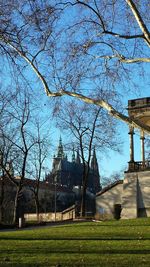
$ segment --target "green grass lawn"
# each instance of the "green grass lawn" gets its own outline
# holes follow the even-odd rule
[[[150,266],[150,218],[144,219],[97,222],[86,222],[41,228],[37,228],[33,230],[19,230],[7,232],[0,232],[0,266],[59,266],[63,267],[70,266],[131,266]]]

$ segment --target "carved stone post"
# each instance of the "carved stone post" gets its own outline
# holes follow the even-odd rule
[[[145,152],[144,139],[145,141],[144,133],[145,132],[141,131],[141,138],[140,136],[141,142],[141,157],[142,163],[144,166],[145,162]]]
[[[134,137],[133,139],[134,131],[134,127],[129,126],[131,127],[129,129],[130,143],[130,162],[134,162]]]

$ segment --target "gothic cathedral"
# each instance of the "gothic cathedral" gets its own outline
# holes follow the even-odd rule
[[[69,161],[67,155],[64,154],[64,150],[61,137],[60,136],[59,144],[57,150],[57,156],[54,155],[53,162],[52,171],[47,175],[46,176],[46,180],[51,184],[56,184],[67,188],[71,190],[75,188],[80,188],[82,187],[83,165],[81,162],[79,154],[79,150],[76,151],[76,156],[73,148],[72,155],[72,159],[73,160]],[[100,191],[101,187],[100,182],[100,178],[98,164],[95,149],[94,149],[92,158],[91,160],[90,167],[87,184],[87,190],[92,193],[95,194]]]

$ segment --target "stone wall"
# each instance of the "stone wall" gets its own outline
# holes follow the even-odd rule
[[[124,219],[137,218],[137,178],[138,180],[137,174],[133,172],[134,173],[129,173],[125,174],[125,176],[123,184],[122,202],[122,207],[121,218]]]
[[[142,171],[144,172],[140,172],[126,173],[123,185],[122,205],[122,209],[121,218],[126,219],[130,218],[145,217],[150,217],[150,171]]]
[[[105,189],[104,189],[99,193],[97,194],[96,199],[96,216],[100,215],[99,216],[100,219],[111,218],[113,218],[117,215],[115,214],[116,210],[115,210],[118,206],[118,209],[121,205],[121,199],[123,187],[122,181],[119,181],[112,184]]]
[[[39,220],[42,222],[46,222],[55,221],[55,213],[50,212],[48,213],[40,213],[39,216]],[[25,221],[37,221],[37,214],[35,213],[31,214],[33,213],[29,214],[24,214],[24,217]],[[56,221],[60,221],[62,220],[62,216],[61,212],[57,212],[56,215]]]
[[[46,213],[41,213],[39,214],[39,218],[41,222],[51,222],[55,221],[55,215],[56,217],[56,221],[71,220],[75,219],[76,215],[76,209],[75,205],[74,205],[69,208],[61,212],[55,212],[57,213],[52,212]],[[33,213],[31,214],[25,214],[24,217],[25,221],[37,221],[37,214]]]

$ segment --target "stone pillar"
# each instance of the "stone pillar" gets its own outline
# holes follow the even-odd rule
[[[144,133],[145,132],[141,131],[141,138],[140,136],[141,142],[141,159],[144,166],[145,160],[145,152],[144,139],[145,141]]]
[[[129,129],[130,143],[130,162],[134,162],[134,137],[133,139],[134,131],[134,127],[129,126],[131,127]]]

